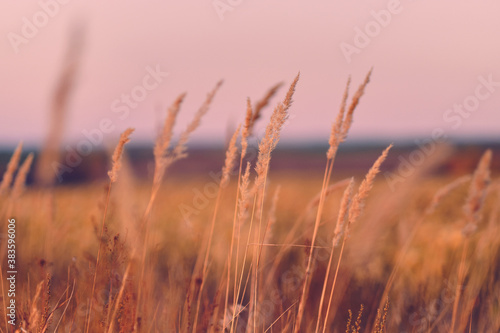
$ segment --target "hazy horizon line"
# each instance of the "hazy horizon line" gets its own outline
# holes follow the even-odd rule
[[[345,147],[356,146],[381,146],[390,144],[394,144],[398,146],[417,146],[426,143],[437,141],[428,136],[398,137],[400,138],[376,136],[365,136],[349,138],[340,145]],[[439,141],[447,142],[453,145],[500,145],[500,136],[463,136],[449,136],[444,139]],[[300,138],[296,139],[290,138],[282,138],[278,144],[277,149],[282,148],[303,148],[328,147],[328,140],[323,138]],[[188,146],[197,149],[206,148],[220,149],[225,147],[227,141],[219,138],[211,140],[207,139],[195,138],[188,143]],[[130,142],[129,147],[134,148],[153,147],[154,141],[139,138]],[[40,151],[44,144],[42,143],[34,143],[30,141],[23,142],[24,150]],[[0,151],[13,151],[19,143],[0,143]],[[99,151],[108,150],[109,144],[92,145],[93,151]],[[61,148],[66,147],[74,147],[81,141],[75,141],[63,144],[62,143]]]

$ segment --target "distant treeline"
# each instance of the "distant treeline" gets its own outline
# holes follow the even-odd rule
[[[54,172],[60,172],[60,180],[57,184],[69,184],[82,183],[106,178],[110,162],[109,153],[103,150],[96,150],[76,163],[68,152],[62,154],[60,163],[54,165]],[[297,147],[289,146],[278,148],[273,154],[270,172],[314,172],[324,170],[327,146],[319,145],[304,145]],[[454,145],[454,151],[448,160],[431,172],[437,174],[448,173],[452,175],[459,175],[471,172],[482,153],[487,149],[493,149],[492,171],[500,170],[500,144],[484,143],[480,144],[462,144]],[[190,147],[188,158],[181,160],[168,170],[171,175],[187,177],[206,174],[212,171],[218,171],[222,166],[220,161],[224,159],[225,147],[214,148],[204,147]],[[345,173],[365,173],[375,159],[385,147],[385,144],[353,144],[341,146],[334,168],[337,174],[341,175]],[[404,168],[410,165],[421,163],[435,147],[431,144],[425,145],[406,145],[396,144],[390,153],[384,165],[384,171],[392,171],[398,168]],[[152,177],[153,167],[153,159],[152,146],[130,146],[127,151],[127,159],[135,176],[139,179],[147,179]],[[28,185],[34,183],[34,171],[37,166],[38,151],[28,150],[23,153],[22,160],[31,152],[35,152],[35,159],[27,180]],[[0,153],[0,174],[4,173],[12,151],[3,149]],[[256,159],[256,152],[248,154],[249,160]]]

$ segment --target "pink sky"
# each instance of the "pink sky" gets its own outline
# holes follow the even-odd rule
[[[35,144],[43,141],[47,133],[50,98],[61,67],[73,21],[84,21],[86,29],[85,43],[75,91],[71,98],[65,130],[65,140],[73,143],[82,137],[81,131],[96,129],[103,118],[113,121],[114,130],[105,137],[115,142],[120,131],[131,126],[136,128],[135,139],[152,140],[168,106],[179,93],[187,91],[187,99],[181,111],[177,133],[184,127],[210,90],[219,79],[226,81],[194,139],[225,138],[227,128],[243,120],[246,98],[259,99],[269,87],[280,81],[290,83],[300,69],[301,75],[291,112],[292,118],[283,133],[283,139],[317,139],[327,141],[331,123],[336,115],[347,77],[351,75],[355,88],[373,65],[374,71],[371,82],[356,113],[350,138],[384,137],[393,140],[400,138],[429,137],[433,129],[441,128],[450,136],[500,136],[500,86],[481,87],[480,77],[500,83],[500,1],[417,0],[385,1],[211,0],[201,1],[66,1],[24,44],[12,45],[12,35],[22,36],[23,18],[33,23],[34,16],[43,20],[42,3],[58,3],[54,0],[25,2],[7,1],[0,2],[0,88],[0,145],[15,143],[20,140]],[[142,84],[148,68],[158,67],[169,73],[124,120],[112,111],[112,102]],[[341,49],[341,44],[355,46],[356,28],[369,31],[372,36],[348,62]],[[382,27],[375,19],[373,13],[393,9],[390,21]],[[448,109],[466,102],[473,111],[461,113]],[[222,3],[232,7],[219,16],[213,5]],[[282,87],[279,98],[286,92]]]

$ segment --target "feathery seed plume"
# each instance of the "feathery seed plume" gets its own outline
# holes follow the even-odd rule
[[[250,162],[247,162],[246,169],[242,177],[239,192],[240,190],[240,197],[238,205],[238,224],[241,225],[246,218],[249,204],[250,196],[249,186],[250,180],[249,182],[250,170]]]
[[[394,146],[391,144],[386,148],[373,165],[362,182],[358,189],[358,191],[354,197],[351,206],[349,210],[348,224],[346,232],[349,230],[349,225],[355,222],[362,212],[364,205],[366,199],[373,185],[374,180],[377,174],[379,173],[381,165],[386,158],[390,149]]]
[[[159,158],[164,156],[170,144],[172,137],[173,133],[173,129],[176,121],[177,116],[180,110],[180,107],[187,93],[183,93],[178,96],[174,102],[169,108],[167,112],[167,116],[165,120],[161,135],[157,138],[154,150],[154,154],[155,158]]]
[[[23,144],[21,141],[16,148],[7,166],[6,172],[5,172],[1,183],[0,184],[0,195],[4,194],[7,191],[11,184],[14,176],[14,174],[18,167],[21,155],[22,148]]]
[[[351,80],[349,76],[344,93],[339,113],[332,127],[329,142],[330,147],[327,153],[327,157],[329,160],[333,160],[338,149],[339,144],[345,140],[352,124],[354,112],[360,100],[364,93],[365,89],[369,82],[372,71],[372,69],[370,69],[365,78],[365,79],[356,92],[353,97],[350,105],[346,113],[346,104]]]
[[[268,105],[270,100],[284,83],[280,82],[274,86],[269,89],[266,93],[264,97],[255,104],[254,111],[250,120],[249,133],[251,134],[253,130],[256,121],[261,118],[261,113],[262,109]]]
[[[198,110],[193,119],[188,125],[186,129],[181,134],[178,142],[173,151],[171,158],[171,163],[175,161],[186,157],[187,155],[186,151],[187,147],[186,145],[188,141],[190,136],[199,126],[203,117],[208,111],[211,104],[218,90],[224,81],[220,80],[216,85],[212,91],[208,93],[206,99],[202,105]]]
[[[463,234],[467,236],[471,235],[477,228],[481,216],[480,216],[484,201],[487,189],[491,181],[490,172],[490,167],[492,156],[492,150],[487,150],[483,155],[475,171],[474,172],[467,199],[463,209],[468,223],[463,230]]]
[[[271,206],[269,210],[268,217],[268,222],[265,233],[265,237],[263,241],[263,245],[269,243],[273,236],[273,233],[274,225],[276,222],[276,213],[277,205],[279,197],[280,190],[280,186],[278,186],[275,191],[271,202]]]
[[[163,128],[161,133],[157,139],[154,149],[155,166],[154,181],[155,183],[159,183],[163,176],[168,165],[168,160],[166,156],[173,134],[173,129],[182,103],[186,95],[185,93],[181,93],[177,98],[171,106],[169,107]]]
[[[350,105],[345,116],[342,127],[342,133],[346,135],[352,123],[353,115],[355,109],[359,103],[360,100],[364,93],[365,89],[369,82],[371,77],[372,69],[370,69],[370,70],[367,74],[363,83],[359,86],[357,91],[356,92],[353,97]]]
[[[236,144],[237,139],[240,132],[241,125],[238,125],[237,129],[233,135],[229,143],[228,150],[227,148],[226,155],[225,164],[222,170],[222,176],[220,186],[225,187],[229,181],[229,177],[230,173],[234,166],[234,163],[236,159],[237,151],[238,150]]]
[[[34,157],[34,153],[30,153],[26,159],[24,161],[19,169],[19,171],[17,175],[16,176],[13,187],[12,196],[14,198],[18,198],[21,194],[24,188],[25,182],[31,166]]]
[[[278,143],[281,130],[288,117],[288,110],[292,103],[292,98],[295,88],[300,76],[300,72],[294,80],[291,85],[283,102],[280,102],[274,110],[269,123],[266,128],[264,137],[259,144],[259,151],[258,160],[255,168],[257,173],[257,178],[255,181],[255,188],[260,188],[263,184],[267,173],[267,169],[269,165],[271,153]]]
[[[426,214],[430,214],[434,212],[439,203],[441,202],[442,198],[459,186],[469,181],[470,181],[471,177],[470,175],[466,175],[457,179],[443,187],[438,190],[433,197],[433,198],[431,202],[425,212]]]
[[[349,184],[350,180],[351,179],[344,179],[328,186],[324,192],[319,192],[316,196],[311,199],[306,207],[307,207],[305,210],[306,212],[319,205],[321,199],[322,193],[325,198],[326,198],[332,193],[337,190],[337,189],[345,186]]]
[[[112,159],[113,164],[112,168],[108,173],[111,183],[117,182],[116,181],[118,177],[118,173],[121,167],[121,159],[123,151],[124,145],[128,142],[130,141],[129,137],[134,130],[133,128],[128,128],[121,134],[119,142],[113,154]]]
[[[348,216],[354,185],[354,178],[351,179],[343,194],[337,220],[333,238],[332,243],[334,247],[337,245],[342,235],[345,221]]]
[[[329,149],[327,153],[327,159],[333,159],[340,143],[343,141],[344,137],[347,133],[342,133],[342,126],[344,119],[346,106],[351,79],[349,76],[346,86],[342,100],[341,107],[336,119],[332,125],[331,133],[329,140]]]
[[[253,113],[250,98],[247,98],[247,111],[245,120],[244,125],[242,131],[241,145],[242,149],[241,156],[242,160],[245,156],[247,151],[248,145],[248,138],[250,134],[251,130]]]

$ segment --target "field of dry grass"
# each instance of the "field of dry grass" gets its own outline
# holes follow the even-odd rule
[[[2,318],[0,326],[2,332],[100,332],[498,332],[500,328],[500,286],[499,245],[500,182],[490,173],[491,151],[485,151],[471,175],[430,177],[425,171],[445,160],[448,148],[439,146],[423,165],[409,175],[394,190],[379,171],[391,149],[386,147],[365,174],[341,179],[336,174],[334,162],[338,148],[346,138],[357,106],[369,81],[370,73],[350,98],[348,83],[339,113],[334,119],[323,174],[306,174],[300,171],[281,174],[272,173],[272,156],[287,118],[298,76],[275,108],[260,142],[256,159],[247,160],[248,141],[268,101],[276,92],[275,88],[258,104],[249,103],[246,115],[229,143],[220,173],[189,179],[169,178],[169,166],[186,156],[188,138],[199,125],[220,85],[210,92],[189,126],[173,141],[175,121],[185,95],[180,95],[168,110],[163,130],[154,147],[154,177],[147,182],[135,178],[125,153],[127,142],[134,139],[132,130],[124,132],[111,159],[108,181],[76,186],[52,186],[55,176],[49,174],[43,158],[36,164],[40,171],[38,185],[24,189],[24,183],[32,159],[20,160],[21,146],[13,155],[0,186],[2,225]],[[16,278],[15,303],[15,328],[9,322],[7,268],[8,219],[15,219]]]

